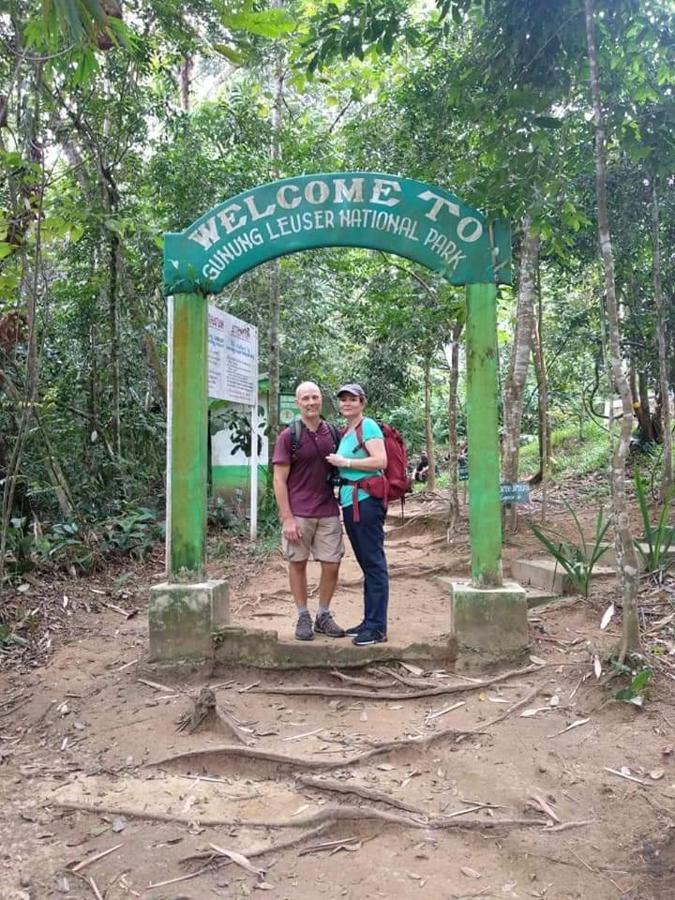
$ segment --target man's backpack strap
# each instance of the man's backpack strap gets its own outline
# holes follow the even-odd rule
[[[304,426],[301,418],[297,418],[292,421],[288,427],[290,432],[291,448],[291,459],[296,454],[301,444],[302,432]],[[336,452],[340,441],[340,436],[337,428],[333,423],[325,422],[328,428],[333,442],[333,452]]]
[[[291,458],[295,455],[300,446],[302,430],[302,419],[296,418],[290,423],[289,427],[291,443]]]
[[[332,438],[334,448],[333,452],[337,452],[338,447],[340,442],[340,434],[338,428],[332,423],[326,421],[328,428]]]

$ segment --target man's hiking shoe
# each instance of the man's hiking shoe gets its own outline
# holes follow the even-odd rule
[[[359,625],[351,627],[345,630],[345,635],[349,637],[355,637],[362,632],[365,628],[365,623],[361,622]]]
[[[333,617],[331,612],[327,611],[317,615],[314,625],[314,630],[317,634],[321,634],[335,638],[342,638],[346,634],[345,630],[338,626]]]
[[[352,642],[355,646],[367,646],[388,641],[387,640],[387,636],[383,633],[379,631],[367,629],[364,629],[355,636]]]
[[[312,619],[310,613],[307,611],[303,611],[299,615],[296,625],[295,632],[295,636],[296,640],[307,641],[313,640],[314,636],[312,628]]]

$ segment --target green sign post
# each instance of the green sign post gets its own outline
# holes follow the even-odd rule
[[[450,583],[453,623],[459,644],[475,640],[463,620],[476,592],[487,589],[505,594],[502,587],[497,380],[496,284],[510,282],[511,247],[509,223],[487,218],[443,188],[380,173],[350,172],[308,175],[259,186],[221,203],[180,233],[165,235],[164,282],[174,320],[169,369],[173,373],[169,416],[168,459],[167,584],[157,589],[163,598],[173,583],[199,583],[204,576],[204,539],[206,498],[205,451],[196,435],[205,434],[204,418],[206,357],[204,348],[208,295],[217,293],[240,275],[269,260],[302,250],[341,246],[370,248],[407,258],[441,274],[449,283],[467,286],[467,364],[470,521],[472,580],[470,587]],[[155,656],[165,654],[162,622],[156,617],[154,651],[151,607],[151,650]],[[177,328],[187,314],[189,323]]]

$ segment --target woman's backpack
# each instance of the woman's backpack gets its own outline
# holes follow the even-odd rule
[[[384,471],[384,478],[385,482],[382,492],[378,491],[377,495],[384,501],[386,507],[391,500],[401,499],[401,514],[403,518],[405,494],[412,492],[411,480],[408,474],[408,464],[406,447],[400,432],[393,426],[387,423],[377,422],[382,431],[387,458],[387,465]],[[363,485],[364,481],[372,481],[364,478],[361,482],[349,482],[349,485],[357,488],[354,493],[355,498],[354,507],[354,521],[359,521],[358,506],[358,486],[362,485],[364,490],[368,490],[368,485]],[[363,439],[362,421],[355,428],[355,434],[357,441],[356,450],[362,449],[368,452]]]

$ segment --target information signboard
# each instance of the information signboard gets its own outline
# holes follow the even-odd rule
[[[257,328],[209,304],[208,319],[208,395],[212,398],[226,400],[252,407],[257,404],[258,379],[258,341]]]
[[[501,483],[500,490],[502,503],[509,503],[522,504],[529,503],[529,485],[526,483]]]

